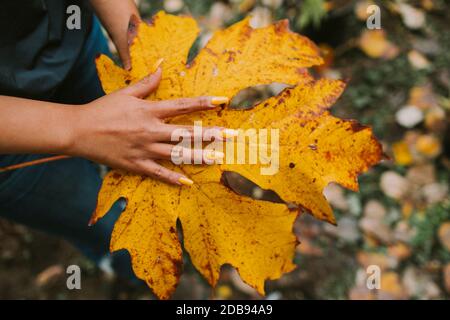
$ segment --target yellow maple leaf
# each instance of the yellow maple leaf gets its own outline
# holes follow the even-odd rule
[[[322,63],[318,48],[308,39],[290,31],[285,20],[265,28],[253,29],[249,26],[249,17],[222,31],[217,31],[191,64],[186,66],[188,53],[199,32],[196,21],[189,17],[178,17],[161,12],[153,17],[152,25],[140,24],[137,36],[130,47],[133,68],[128,72],[115,65],[107,56],[102,55],[97,60],[97,66],[102,85],[107,94],[139,80],[150,73],[156,61],[164,57],[163,77],[158,89],[149,99],[154,100],[170,99],[180,97],[194,97],[204,95],[225,96],[232,97],[244,88],[267,83],[280,82],[294,85],[300,82],[309,82],[312,78],[305,69]]]
[[[141,24],[137,36],[130,48],[132,63],[132,71],[126,71],[116,66],[109,58],[102,56],[97,59],[97,67],[105,92],[112,92],[138,80],[148,74],[157,59],[164,58],[162,82],[157,91],[147,99],[155,100],[204,95],[234,97],[240,90],[256,85],[277,82],[296,85],[246,111],[229,109],[200,112],[171,119],[171,123],[191,124],[200,119],[203,125],[245,129],[276,129],[279,133],[279,166],[277,174],[261,175],[262,164],[185,165],[178,167],[166,161],[160,162],[172,170],[179,171],[196,182],[191,188],[173,186],[150,178],[114,170],[105,177],[93,218],[94,222],[103,217],[118,198],[127,198],[127,206],[114,227],[111,242],[111,251],[127,249],[131,255],[134,272],[150,286],[159,298],[169,298],[178,283],[182,262],[182,251],[177,231],[177,219],[181,222],[184,245],[194,265],[212,286],[216,285],[222,264],[230,264],[236,268],[244,281],[264,295],[264,280],[275,279],[296,268],[292,262],[297,242],[292,229],[298,211],[289,211],[286,204],[251,199],[237,194],[221,183],[223,171],[232,171],[238,173],[264,188],[273,190],[286,202],[294,203],[321,219],[335,223],[331,208],[322,194],[323,189],[331,180],[353,190],[357,190],[357,175],[379,161],[381,156],[381,148],[370,129],[332,116],[327,110],[341,94],[345,86],[341,80],[314,80],[304,68],[323,63],[317,49],[311,41],[289,30],[285,21],[260,29],[252,29],[246,19],[222,31],[217,32],[190,65],[186,65],[186,58],[199,30],[193,18],[172,16],[161,12],[154,17],[152,24]],[[249,146],[250,136],[241,143]]]

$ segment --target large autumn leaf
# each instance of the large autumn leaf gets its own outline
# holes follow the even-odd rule
[[[198,33],[197,25],[192,18],[171,16],[161,12],[156,15],[150,25],[142,23],[131,46],[132,69],[126,72],[105,56],[97,58],[97,67],[104,90],[109,93],[136,81],[148,74],[157,59],[164,58],[162,82],[157,91],[147,99],[154,100],[211,95],[233,97],[241,90],[255,85],[279,82],[295,86],[247,110],[235,110],[207,111],[174,118],[170,122],[188,124],[201,120],[204,126],[212,125],[238,129],[276,129],[279,133],[279,169],[275,175],[261,175],[262,164],[185,165],[178,167],[168,162],[162,163],[171,169],[180,171],[195,182],[191,188],[174,186],[149,178],[115,170],[105,177],[92,222],[96,221],[105,215],[118,198],[127,198],[127,206],[116,223],[111,240],[111,251],[127,249],[131,254],[134,271],[139,278],[145,280],[159,298],[168,298],[178,283],[182,262],[182,251],[176,228],[177,220],[181,221],[184,245],[194,265],[213,287],[218,280],[221,266],[227,263],[235,267],[244,281],[264,295],[264,280],[278,278],[295,267],[292,262],[297,242],[292,229],[298,211],[289,211],[286,204],[256,200],[236,194],[222,183],[223,171],[235,171],[263,188],[273,190],[284,200],[308,211],[318,218],[335,223],[331,208],[322,194],[324,186],[333,181],[353,190],[358,190],[357,175],[379,161],[381,156],[381,148],[369,129],[351,121],[336,118],[327,111],[343,91],[345,84],[337,80],[314,80],[304,68],[322,63],[317,48],[307,39],[290,31],[285,21],[260,29],[251,29],[247,19],[216,33],[191,64],[186,64],[187,55]]]

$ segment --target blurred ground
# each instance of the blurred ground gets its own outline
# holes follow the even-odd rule
[[[204,29],[199,44],[205,43],[215,29],[227,26],[248,14],[253,14],[252,24],[257,28],[278,19],[288,18],[292,29],[308,36],[321,47],[327,63],[314,71],[318,76],[348,79],[348,88],[332,111],[341,117],[357,119],[364,124],[372,126],[390,159],[360,178],[360,193],[349,192],[334,184],[326,189],[326,195],[333,206],[338,219],[338,228],[315,220],[306,214],[300,216],[295,229],[301,241],[296,259],[298,269],[278,280],[267,283],[268,299],[448,299],[450,294],[450,201],[449,197],[450,141],[449,121],[450,99],[450,6],[445,0],[397,1],[242,0],[222,1],[167,0],[163,1],[139,1],[142,16],[149,17],[160,9],[175,13],[187,13],[196,17]],[[153,298],[146,287],[127,284],[96,268],[67,243],[0,219],[0,299],[64,299]],[[215,290],[211,290],[191,265],[187,258],[181,283],[174,297],[179,299],[230,298],[261,299],[254,291],[243,283],[231,268],[224,267],[221,281]],[[82,290],[67,291],[65,268],[72,264],[81,265],[83,274]],[[375,3],[381,7],[381,31],[366,29],[366,7]],[[366,287],[366,267],[377,264],[381,269],[381,290],[369,291]],[[240,98],[244,102],[253,102],[277,91],[277,85],[245,91]]]

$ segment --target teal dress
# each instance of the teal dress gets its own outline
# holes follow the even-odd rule
[[[94,61],[98,54],[109,54],[108,46],[98,21],[85,1],[37,0],[1,0],[0,8],[0,95],[5,95],[71,104],[83,104],[98,98],[104,94],[97,76]],[[96,197],[101,185],[98,165],[84,159],[74,158],[38,165],[0,174],[0,216],[36,229],[64,238],[80,249],[84,254],[97,263],[105,259],[111,259],[111,263],[118,273],[128,277],[132,277],[128,254],[124,252],[109,256],[109,241],[114,222],[123,209],[123,202],[117,202],[106,217],[98,222],[95,226],[89,227],[88,223],[96,205]],[[67,16],[66,9],[69,4],[77,4],[81,9],[81,30],[67,30],[66,25]],[[50,155],[0,155],[0,167],[45,157]]]

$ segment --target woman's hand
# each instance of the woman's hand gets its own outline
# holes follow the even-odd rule
[[[153,177],[174,184],[192,184],[191,180],[158,164],[155,160],[165,159],[170,160],[172,156],[191,157],[199,157],[206,161],[223,157],[223,153],[198,150],[183,149],[170,143],[173,131],[180,128],[192,138],[194,132],[193,127],[167,124],[163,121],[165,118],[196,111],[211,109],[229,101],[227,97],[202,97],[150,102],[142,99],[156,89],[161,79],[161,68],[155,72],[133,85],[98,99],[77,109],[77,114],[74,119],[76,124],[72,131],[73,133],[72,141],[65,153],[86,158],[113,167]],[[223,129],[219,128],[204,128],[203,133],[207,129],[218,139],[224,139]]]
[[[116,48],[124,68],[127,70],[131,68],[131,62],[129,50],[129,45],[134,37],[137,30],[137,26],[140,21],[140,16],[134,0],[90,0],[91,3],[96,14],[100,19],[102,24],[107,31]]]

